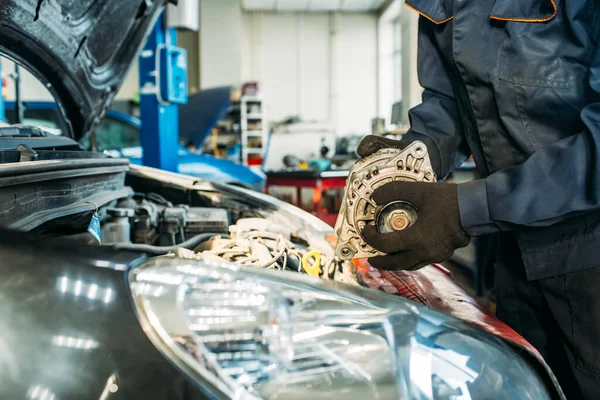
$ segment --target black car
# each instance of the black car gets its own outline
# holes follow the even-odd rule
[[[33,72],[55,96],[70,132],[66,137],[54,136],[37,127],[11,126],[0,127],[0,371],[0,399],[189,399],[212,398],[257,399],[316,399],[320,398],[371,399],[543,399],[560,397],[560,392],[540,364],[504,341],[451,316],[395,296],[360,287],[362,283],[352,264],[337,260],[327,238],[333,231],[317,218],[266,195],[130,164],[127,160],[81,150],[76,142],[99,123],[166,0],[0,0],[0,45],[2,52]]]

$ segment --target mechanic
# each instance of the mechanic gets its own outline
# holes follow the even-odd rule
[[[462,184],[393,182],[376,189],[372,196],[378,206],[399,200],[411,201],[418,209],[419,217],[414,226],[400,232],[381,234],[371,225],[362,232],[366,243],[390,255],[369,259],[374,267],[385,269],[415,269],[430,263],[446,261],[456,248],[466,246],[472,236],[498,234],[497,277],[498,316],[532,343],[542,354],[553,370],[569,399],[597,399],[600,394],[600,151],[600,2],[596,0],[407,0],[405,5],[421,14],[419,25],[418,76],[424,89],[422,103],[409,111],[411,127],[401,142],[368,135],[359,145],[358,152],[363,158],[384,147],[402,148],[418,139],[426,144],[439,179],[445,177],[472,154],[482,179]]]

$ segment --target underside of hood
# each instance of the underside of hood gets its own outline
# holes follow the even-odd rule
[[[56,99],[70,129],[72,138],[79,140],[97,124],[110,106],[133,60],[144,43],[146,37],[168,0],[0,0],[0,53],[25,67],[47,86]]]
[[[231,86],[224,86],[201,90],[189,96],[187,104],[184,104],[179,107],[179,134],[199,148],[203,147],[204,142],[211,133],[213,129],[228,111],[232,105],[231,96]]]

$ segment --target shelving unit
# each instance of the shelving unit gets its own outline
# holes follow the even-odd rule
[[[229,152],[228,159],[250,167],[259,169],[262,168],[263,161],[267,150],[266,148],[269,136],[269,130],[262,99],[255,96],[242,96],[239,101],[234,102],[229,110],[219,123],[219,132],[213,140],[213,152],[215,146],[224,147],[230,150],[234,149],[233,155]]]
[[[268,138],[268,130],[267,121],[265,115],[264,105],[261,98],[252,96],[243,96],[240,101],[240,116],[241,138],[240,142],[241,152],[241,161],[243,165],[254,167],[261,167],[265,155]]]

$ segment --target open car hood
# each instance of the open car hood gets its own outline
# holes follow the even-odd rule
[[[74,139],[79,140],[98,123],[109,107],[121,84],[133,59],[145,42],[146,37],[168,0],[0,0],[0,50],[4,56],[12,59],[26,68],[45,84],[55,97]]]
[[[189,96],[187,104],[184,104],[179,107],[179,134],[198,148],[202,147],[205,140],[211,134],[212,130],[229,110],[232,104],[231,99],[231,86],[223,86],[201,90]]]

